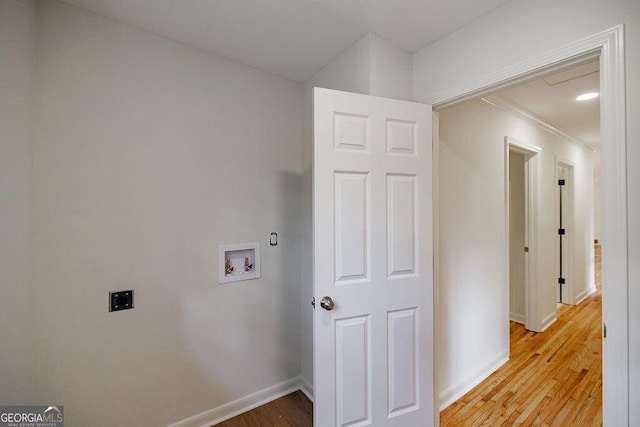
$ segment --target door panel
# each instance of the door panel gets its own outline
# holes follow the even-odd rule
[[[370,354],[369,319],[367,315],[353,318],[336,320],[336,397],[338,421],[338,425],[351,425],[363,423],[367,425],[370,421],[371,409],[371,378]]]
[[[416,154],[417,141],[416,122],[408,121],[404,121],[388,119],[387,122],[387,144],[388,152],[397,154],[414,155]]]
[[[353,151],[367,151],[368,147],[368,116],[364,115],[351,114],[340,112],[334,112],[334,138],[336,150]]]
[[[417,341],[418,332],[417,327],[417,308],[388,313],[388,362],[389,370],[388,374],[389,380],[389,416],[395,416],[414,409],[417,403],[418,364]]]
[[[359,280],[367,280],[368,276],[369,254],[369,220],[370,216],[368,174],[364,173],[344,172],[335,172],[335,252],[336,282]]]
[[[426,105],[316,88],[314,92],[314,166],[313,177],[314,269],[314,296],[317,302],[329,295],[335,303],[331,311],[317,304],[314,314],[314,418],[316,426],[428,426],[434,424],[433,347],[433,304],[431,152],[431,109]]]
[[[387,175],[387,236],[388,276],[395,276],[415,274],[416,258],[417,254],[416,247],[416,203],[416,177],[404,175]]]

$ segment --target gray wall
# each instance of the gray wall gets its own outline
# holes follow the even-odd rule
[[[523,154],[514,152],[509,152],[509,212],[508,217],[509,229],[509,306],[510,320],[525,324],[525,254],[524,250],[526,233],[525,206],[525,158]]]
[[[36,325],[37,389],[32,402],[62,402],[69,425],[162,425],[178,421],[299,376],[299,310],[301,85],[54,1],[39,2],[40,26],[36,135],[34,149],[34,272]],[[218,245],[256,241],[262,244],[261,279],[218,285]],[[135,310],[108,313],[107,292],[131,288],[136,292]],[[271,231],[279,232],[279,246],[270,248],[267,240]]]
[[[33,354],[31,350],[32,336],[32,321],[34,312],[31,282],[31,191],[32,157],[33,79],[36,29],[34,1],[25,0],[1,0],[0,5],[0,288],[2,292],[0,300],[0,402],[5,404],[30,402],[32,387]]]

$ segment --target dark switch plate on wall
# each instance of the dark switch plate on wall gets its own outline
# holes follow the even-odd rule
[[[134,290],[126,290],[124,291],[117,291],[109,292],[109,312],[130,309],[134,308]]]

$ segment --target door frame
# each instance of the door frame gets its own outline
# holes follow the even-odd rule
[[[567,231],[563,238],[563,253],[566,264],[563,261],[563,269],[562,276],[565,280],[563,299],[565,301],[559,301],[564,304],[576,305],[573,275],[574,271],[574,264],[575,242],[574,235],[575,231],[574,224],[574,168],[575,164],[573,161],[560,157],[556,157],[555,165],[556,167],[556,182],[560,179],[559,168],[564,168],[568,171],[568,175],[563,196],[567,198],[569,208],[565,213],[563,210],[563,228]],[[556,223],[559,227],[560,194],[558,185],[556,185],[555,204],[556,207],[555,212]],[[560,259],[559,244],[555,245],[556,260]]]
[[[524,143],[506,135],[504,139],[505,173],[505,216],[506,220],[505,259],[510,260],[510,231],[509,194],[509,153],[513,151],[523,155],[525,160],[525,246],[529,248],[528,254],[525,258],[525,328],[534,331],[539,332],[549,325],[544,325],[538,310],[539,282],[540,272],[539,268],[540,250],[540,235],[539,218],[541,213],[540,186],[541,154],[542,148]],[[506,262],[506,285],[508,290],[510,277],[510,263]]]
[[[600,102],[602,169],[601,187],[602,239],[607,245],[602,257],[603,301],[603,324],[607,324],[607,336],[603,341],[603,421],[605,425],[628,425],[629,420],[628,289],[628,243],[626,125],[624,24],[614,27],[549,52],[495,72],[450,88],[433,96],[420,99],[420,101],[432,105],[434,109],[452,105],[510,86],[525,82],[539,76],[589,59],[600,58]],[[434,308],[437,319],[439,309],[436,299]],[[438,210],[437,199],[434,199],[434,211]],[[434,240],[434,250],[438,251],[438,243]],[[434,286],[437,290],[440,282],[435,282]],[[434,155],[434,164],[439,161]],[[436,179],[434,187],[439,185]]]

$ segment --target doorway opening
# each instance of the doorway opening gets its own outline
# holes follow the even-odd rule
[[[537,302],[535,298],[539,281],[537,268],[538,246],[538,231],[539,181],[540,158],[541,148],[529,145],[510,137],[505,137],[505,179],[506,237],[508,254],[507,275],[509,286],[509,320],[523,324],[528,329],[533,330],[537,329],[535,315],[537,308]]]
[[[528,252],[526,229],[526,196],[525,173],[525,156],[509,148],[508,177],[508,205],[509,212],[508,216],[509,230],[509,282],[510,286],[509,293],[510,297],[509,316],[511,321],[523,324],[525,323],[525,301],[527,252]]]
[[[572,274],[574,266],[573,261],[575,249],[574,244],[575,233],[573,221],[574,215],[574,162],[567,160],[563,160],[557,159],[557,189],[556,193],[557,209],[556,207],[558,231],[557,255],[558,269],[557,298],[558,304],[574,304],[575,300],[573,296],[573,279]]]
[[[447,263],[447,251],[454,253],[464,248],[466,254],[472,257],[474,243],[480,258],[493,251],[486,240],[473,241],[476,226],[492,230],[497,216],[490,217],[486,204],[492,200],[490,193],[497,182],[486,166],[476,166],[474,159],[460,154],[483,140],[485,153],[494,152],[499,130],[511,136],[505,143],[505,174],[507,255],[504,261],[508,266],[504,288],[509,296],[502,332],[508,345],[515,338],[507,318],[525,324],[530,331],[557,331],[558,301],[574,305],[587,298],[595,289],[593,278],[593,150],[588,144],[548,123],[501,92],[440,109],[441,144],[437,152],[444,153],[439,168],[445,173],[478,172],[466,182],[482,182],[489,188],[483,200],[477,198],[475,206],[463,205],[468,216],[457,214],[461,222],[456,226],[447,223],[455,213],[445,210],[454,204],[441,199],[439,218],[445,218],[439,240],[448,240],[447,229],[456,230],[463,226],[467,232],[464,247],[454,248],[449,241],[439,256]],[[497,372],[489,378],[491,399],[500,403],[496,406],[505,407],[513,397],[494,386],[498,382],[514,388],[517,383],[508,383],[516,377],[519,381],[537,374],[512,372],[509,379]],[[526,173],[530,168],[526,151],[517,150],[517,144],[509,144],[517,139],[540,147],[545,156],[532,155],[530,159],[541,159],[539,177],[533,180]],[[573,340],[578,350],[582,344],[600,343],[600,299],[588,300],[586,305],[595,309],[591,317],[596,322],[585,333],[589,340]],[[571,78],[562,80],[568,87],[576,80],[599,80],[597,60],[586,60],[569,68],[554,71],[563,74],[580,67],[595,67],[595,73],[584,68]],[[590,360],[591,367],[580,371],[601,382],[601,346],[598,360]],[[524,84],[538,92],[543,85],[554,86],[540,81],[548,75],[538,76]],[[496,285],[492,277],[473,278],[483,291]],[[478,304],[490,304],[494,310],[503,309],[502,300],[496,298],[483,300]],[[531,182],[540,184],[538,204],[531,202]],[[560,270],[559,230],[563,230],[563,269]],[[441,421],[445,425],[453,425],[461,420],[449,416],[450,411]],[[475,155],[480,162],[494,164],[488,154]],[[534,336],[520,327],[516,333],[534,340]],[[565,180],[561,202],[557,183],[560,179]],[[468,131],[461,130],[462,120],[472,120]],[[533,410],[553,410],[554,404],[543,409],[539,400]],[[456,183],[440,176],[439,180],[449,187]],[[449,272],[441,272],[445,282],[454,276]],[[455,284],[441,282],[437,288],[455,287]],[[460,344],[447,336],[448,345],[452,347]],[[531,218],[540,217],[537,226],[532,228]],[[559,287],[561,277],[565,280],[562,297]],[[518,93],[518,87],[510,87],[508,95]],[[476,323],[482,323],[482,330],[491,328],[476,317]],[[440,321],[446,328],[449,320],[441,317]],[[568,311],[559,311],[565,321]],[[447,360],[448,354],[440,354],[440,360]],[[538,277],[531,281],[531,274],[537,272]],[[590,401],[583,399],[582,404],[588,407]],[[602,417],[602,406],[595,411]],[[522,353],[510,349],[516,357]],[[564,214],[560,224],[560,208]],[[490,264],[497,268],[500,261]],[[484,315],[490,317],[490,308]],[[464,397],[467,403],[473,397]],[[597,103],[594,109],[599,116]],[[507,115],[518,120],[506,119]]]

